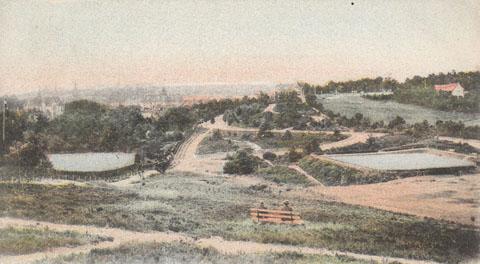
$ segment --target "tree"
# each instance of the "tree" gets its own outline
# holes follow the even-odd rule
[[[168,109],[163,116],[161,116],[157,122],[157,128],[164,131],[173,130],[185,131],[186,129],[190,128],[194,125],[197,120],[197,118],[191,113],[191,109],[182,106],[180,107],[176,107]]]
[[[303,155],[295,150],[296,149],[292,147],[287,154],[288,160],[290,162],[296,162],[301,159]]]
[[[307,138],[307,139],[303,147],[303,152],[307,155],[313,153],[318,153],[320,150],[320,148],[318,140],[315,138]]]
[[[225,164],[223,169],[224,173],[231,174],[249,174],[254,172],[259,163],[256,157],[252,155],[252,154],[245,150],[239,150],[231,157],[229,159]]]
[[[262,157],[263,157],[263,159],[271,161],[274,161],[276,159],[277,155],[274,153],[268,151],[264,153]]]
[[[270,98],[266,93],[262,92],[261,91],[257,98],[259,104],[260,104],[264,106],[268,106],[268,105],[270,102]]]
[[[211,138],[215,141],[222,140],[223,138],[221,133],[220,130],[217,129],[215,130],[214,131]]]
[[[288,130],[286,130],[284,134],[282,136],[282,140],[291,140],[293,137],[292,133]]]
[[[25,143],[17,151],[17,153],[13,153],[14,158],[16,158],[21,166],[26,168],[27,167],[29,168],[38,166],[44,164],[48,164],[48,160],[45,154],[46,149],[46,145],[38,134],[28,133],[25,138]]]
[[[273,135],[271,131],[270,131],[272,127],[269,122],[263,121],[265,122],[262,122],[257,133],[257,137],[259,138],[272,137]]]
[[[317,96],[313,94],[306,94],[305,96],[305,100],[307,104],[307,105],[320,111],[324,110],[323,109],[323,105],[317,101]]]
[[[393,129],[399,129],[403,127],[406,123],[406,122],[402,117],[398,116],[397,115],[394,119],[389,122],[388,127],[388,128]]]

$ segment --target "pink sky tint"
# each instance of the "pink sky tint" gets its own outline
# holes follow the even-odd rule
[[[441,0],[371,1],[332,1],[159,1],[12,1],[0,0],[0,93],[25,92],[45,88],[71,89],[76,81],[80,88],[121,85],[208,83],[294,82],[298,80],[320,83],[329,81],[381,76],[400,79],[417,74],[422,75],[439,72],[480,70],[480,2],[472,0],[446,1]]]

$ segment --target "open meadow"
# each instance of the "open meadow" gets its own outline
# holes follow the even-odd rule
[[[360,113],[374,121],[381,121],[388,122],[392,120],[397,116],[400,116],[405,119],[407,123],[412,123],[421,122],[426,119],[430,124],[434,124],[438,120],[447,121],[445,120],[461,121],[470,126],[480,125],[480,113],[472,113],[450,112],[435,110],[413,105],[402,104],[392,101],[376,101],[367,99],[362,97],[361,94],[337,94],[339,95],[321,96],[319,100],[324,106],[327,109],[337,113],[341,113],[349,117],[353,117],[356,113]]]

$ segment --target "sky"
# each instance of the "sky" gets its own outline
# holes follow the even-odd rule
[[[384,76],[402,80],[409,76],[443,72],[480,70],[480,0],[454,0],[328,1],[324,0],[308,1],[293,0],[287,1],[214,1],[138,1],[134,0],[124,1],[78,1],[72,0],[28,1],[0,0],[0,94],[33,91],[40,89],[70,89],[76,84],[80,89],[111,86],[231,83],[285,83],[303,81],[322,84],[330,80],[340,81],[368,77]]]

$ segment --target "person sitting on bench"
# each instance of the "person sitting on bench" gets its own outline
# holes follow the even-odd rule
[[[264,203],[263,201],[261,202],[260,203],[259,209],[267,209],[267,208]]]
[[[280,209],[283,211],[293,211],[293,209],[291,206],[290,208],[289,201],[287,200],[283,202],[284,206]]]

